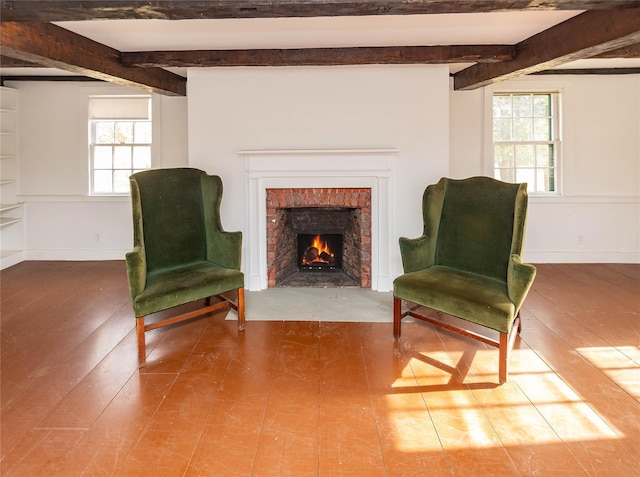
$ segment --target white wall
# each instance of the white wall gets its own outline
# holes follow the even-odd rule
[[[484,161],[491,144],[490,116],[490,99],[492,90],[560,90],[562,94],[562,148],[561,195],[557,197],[536,197],[530,194],[525,259],[534,262],[640,262],[640,75],[603,76],[587,75],[569,76],[532,76],[498,84],[490,88],[465,92],[451,91],[451,139],[450,173],[454,178],[489,173]]]
[[[229,230],[244,230],[244,169],[237,151],[250,149],[391,148],[398,150],[394,173],[393,238],[420,234],[420,197],[425,186],[442,176],[463,177],[485,173],[484,90],[457,92],[450,89],[446,66],[364,66],[360,67],[194,69],[189,71],[189,98],[154,96],[154,165],[164,167],[192,165],[221,175],[224,181],[223,224]],[[640,262],[640,75],[619,76],[581,76],[535,77],[500,84],[500,89],[529,82],[562,87],[564,105],[563,196],[550,198],[531,197],[525,257],[533,262]],[[123,88],[102,83],[46,82],[8,82],[19,90],[19,198],[25,202],[27,259],[121,259],[132,243],[129,198],[87,198],[88,182],[86,101],[89,94],[121,93]],[[399,273],[399,253],[394,245],[395,273]]]
[[[87,149],[88,127],[88,96],[96,94],[141,94],[140,90],[103,83],[57,82],[7,82],[7,85],[18,89],[19,101],[18,123],[19,141],[19,199],[25,202],[25,258],[30,259],[122,259],[124,252],[132,247],[131,209],[129,197],[88,197],[88,154]],[[186,166],[188,162],[187,139],[186,99],[154,95],[152,107],[154,124],[153,164],[157,167]]]
[[[397,149],[393,166],[392,201],[392,275],[402,273],[397,240],[399,235],[418,236],[421,232],[421,198],[426,184],[436,181],[448,173],[449,123],[448,66],[366,66],[359,67],[254,68],[194,69],[188,73],[189,133],[190,165],[221,175],[225,188],[222,207],[224,227],[228,230],[243,230],[246,257],[247,242],[256,239],[247,233],[244,222],[245,179],[244,164],[237,152],[245,150],[296,149]]]

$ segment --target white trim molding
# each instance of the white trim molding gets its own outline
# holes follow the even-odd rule
[[[247,287],[251,292],[268,288],[266,249],[266,190],[273,188],[371,188],[372,223],[371,286],[373,290],[386,292],[391,290],[393,278],[391,272],[391,247],[393,234],[391,198],[393,160],[398,151],[394,149],[314,149],[310,150],[261,150],[239,151],[238,155],[245,161],[245,228],[248,239],[244,239],[245,274],[248,278]]]
[[[573,195],[569,196],[529,197],[527,234],[536,247],[525,247],[525,259],[533,263],[640,263],[640,196],[622,195]]]

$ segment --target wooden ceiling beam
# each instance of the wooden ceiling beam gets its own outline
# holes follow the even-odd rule
[[[636,43],[620,48],[601,53],[593,57],[594,58],[616,59],[621,58],[630,58],[628,59],[640,58],[640,43]]]
[[[454,45],[448,46],[378,47],[324,48],[290,49],[213,50],[137,52],[122,52],[122,61],[124,65],[144,67],[225,67],[248,66],[301,66],[334,65],[397,64],[437,64],[477,62],[495,62],[512,60],[515,56],[515,48],[510,45]]]
[[[449,13],[472,13],[506,11],[579,10],[630,8],[640,7],[640,1],[636,0],[222,0],[210,1],[188,0],[124,0],[112,1],[94,0],[80,2],[76,0],[32,0],[26,1],[2,0],[0,15],[5,21],[77,21],[101,19],[166,19],[171,20],[194,19],[260,18],[382,15],[442,14]]]
[[[454,89],[459,90],[474,89],[508,79],[549,69],[567,62],[592,57],[599,54],[640,42],[640,8],[621,10],[588,11],[567,20],[521,42],[516,45],[517,57],[513,61],[498,63],[480,63],[460,71],[454,75]]]
[[[533,75],[606,75],[619,75],[640,74],[640,67],[630,67],[626,68],[603,68],[573,69],[551,69],[533,73]]]
[[[84,76],[70,75],[12,75],[8,76],[0,76],[0,84],[4,85],[5,82],[9,81],[32,82],[98,82],[103,81],[97,79]]]
[[[5,56],[0,56],[0,67],[5,68],[30,68],[39,67],[39,64],[33,63],[19,59],[9,57]]]
[[[121,65],[119,51],[50,23],[33,22],[23,23],[2,21],[0,25],[0,55],[37,64],[44,67],[58,68],[94,78],[128,86],[139,87],[155,93],[186,96],[186,79],[168,71],[158,68],[140,68]]]

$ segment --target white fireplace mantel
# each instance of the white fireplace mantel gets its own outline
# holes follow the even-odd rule
[[[247,286],[250,291],[264,290],[268,286],[266,250],[266,190],[274,188],[370,188],[372,205],[371,229],[371,283],[372,290],[385,291],[392,290],[392,280],[390,271],[391,257],[392,219],[391,196],[393,161],[397,151],[393,149],[316,149],[310,150],[254,150],[237,152],[245,163],[245,228],[247,235],[245,242],[245,268],[248,281]]]

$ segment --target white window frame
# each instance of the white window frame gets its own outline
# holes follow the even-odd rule
[[[99,94],[97,95],[90,95],[88,99],[88,105],[90,109],[92,104],[92,99],[101,99],[144,98],[148,100],[149,112],[146,119],[126,117],[93,118],[89,112],[88,125],[88,170],[89,194],[92,196],[126,196],[130,195],[130,190],[114,191],[96,191],[94,181],[95,164],[94,159],[94,151],[97,144],[95,141],[96,133],[96,126],[98,122],[149,122],[151,126],[151,143],[127,143],[121,145],[115,141],[110,144],[104,144],[105,146],[118,147],[134,147],[134,145],[146,146],[150,147],[149,170],[153,167],[154,162],[153,157],[153,146],[156,129],[153,114],[154,106],[153,95],[147,94]],[[147,169],[133,169],[133,162],[130,168],[125,169],[114,167],[113,163],[110,171],[119,170],[125,170],[130,171],[129,175],[134,172]]]
[[[554,121],[554,128],[557,135],[554,141],[555,146],[555,191],[535,191],[530,187],[528,194],[533,196],[552,197],[562,195],[563,185],[564,155],[562,98],[569,83],[565,81],[528,80],[514,80],[501,83],[485,88],[484,101],[484,165],[485,175],[495,177],[493,126],[493,98],[495,94],[547,94],[552,93],[557,95],[555,105],[557,109]]]

